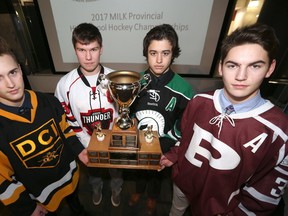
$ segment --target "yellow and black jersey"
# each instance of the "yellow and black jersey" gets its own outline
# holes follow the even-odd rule
[[[70,194],[75,190],[79,176],[78,167],[75,160],[77,156],[83,149],[83,147],[66,121],[66,117],[63,109],[59,101],[52,95],[31,91],[25,91],[25,96],[24,107],[18,108],[8,107],[0,103],[0,198],[3,203],[8,206],[15,215],[26,215],[26,212],[33,212],[35,208],[36,202],[42,203],[48,211],[55,211],[64,197]]]

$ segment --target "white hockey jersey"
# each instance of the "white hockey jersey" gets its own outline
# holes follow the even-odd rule
[[[113,70],[102,66],[100,73],[94,76],[84,76],[81,72],[79,68],[73,70],[61,78],[56,87],[55,95],[60,101],[64,109],[68,119],[68,121],[77,135],[84,147],[88,146],[95,124],[101,122],[102,129],[111,129],[113,124],[113,118],[118,117],[117,106],[111,96],[107,87],[107,80],[100,81],[99,74],[108,74]]]

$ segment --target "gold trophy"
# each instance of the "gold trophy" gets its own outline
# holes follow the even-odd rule
[[[130,111],[130,107],[133,102],[140,92],[149,84],[150,80],[150,76],[148,75],[141,76],[141,74],[137,72],[131,71],[114,71],[105,76],[108,81],[108,88],[113,98],[118,104],[119,117],[114,120],[112,131],[112,135],[111,139],[110,148],[124,148],[139,149],[137,142],[137,137],[138,133],[137,126],[137,122],[135,119],[131,119],[129,115]]]
[[[102,130],[101,125],[96,126],[91,138],[88,148],[89,166],[94,167],[116,168],[139,169],[143,169],[158,170],[160,167],[159,163],[162,154],[157,131],[152,131],[152,125],[148,131],[142,131],[137,129],[137,123],[136,119],[131,119],[129,115],[131,105],[142,90],[147,87],[151,80],[150,76],[148,75],[141,76],[140,73],[132,71],[115,71],[106,75],[102,75],[100,78],[103,84],[109,91],[118,106],[119,117],[114,119],[112,130]]]
[[[130,110],[129,108],[135,99],[142,90],[149,84],[150,78],[147,74],[142,77],[138,72],[130,71],[114,71],[105,76],[108,81],[108,87],[111,94],[114,100],[118,103],[119,107],[119,116],[116,121],[117,126],[121,129],[125,130],[131,128],[135,124],[132,120],[129,115]],[[141,86],[141,80],[143,79],[147,81],[145,85]]]

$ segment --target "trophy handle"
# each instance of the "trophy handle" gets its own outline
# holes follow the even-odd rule
[[[139,90],[138,94],[143,90],[149,85],[151,81],[151,77],[150,74],[144,74],[140,81],[144,80],[147,82],[145,83],[142,85],[141,84],[141,89]]]
[[[108,89],[108,82],[109,82],[106,78],[106,74],[99,74],[98,81],[99,79],[102,88],[107,89]]]
[[[99,74],[99,78],[97,78],[101,81],[100,82],[106,79],[106,74]]]

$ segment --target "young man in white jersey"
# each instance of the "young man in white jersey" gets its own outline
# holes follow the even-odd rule
[[[88,23],[80,23],[73,31],[72,40],[76,55],[79,63],[79,67],[71,71],[60,79],[56,88],[55,95],[60,101],[66,113],[69,122],[78,137],[84,146],[87,147],[89,143],[94,127],[100,122],[103,129],[112,129],[113,120],[118,114],[115,103],[110,96],[109,91],[103,80],[99,78],[102,74],[106,75],[112,71],[112,69],[105,67],[100,64],[100,58],[103,51],[102,38],[98,28],[92,24]],[[93,168],[89,168],[89,183],[91,184],[93,193],[92,196],[94,205],[100,205],[102,198],[103,179],[102,181],[103,172],[107,169]],[[109,169],[111,180],[111,201],[114,207],[120,206],[120,193],[122,189],[123,180],[122,177],[122,171],[118,169]]]
[[[170,216],[182,215],[190,203],[192,216],[214,215],[218,216],[227,215],[258,215],[274,215],[288,180],[288,134],[288,116],[270,102],[261,97],[260,86],[264,79],[270,77],[275,68],[276,62],[275,57],[279,42],[272,28],[262,24],[253,24],[236,30],[222,42],[221,55],[219,66],[219,74],[223,77],[224,88],[211,92],[196,95],[189,103],[183,115],[181,126],[182,137],[179,145],[163,156],[160,163],[163,167],[173,165],[174,194]]]

